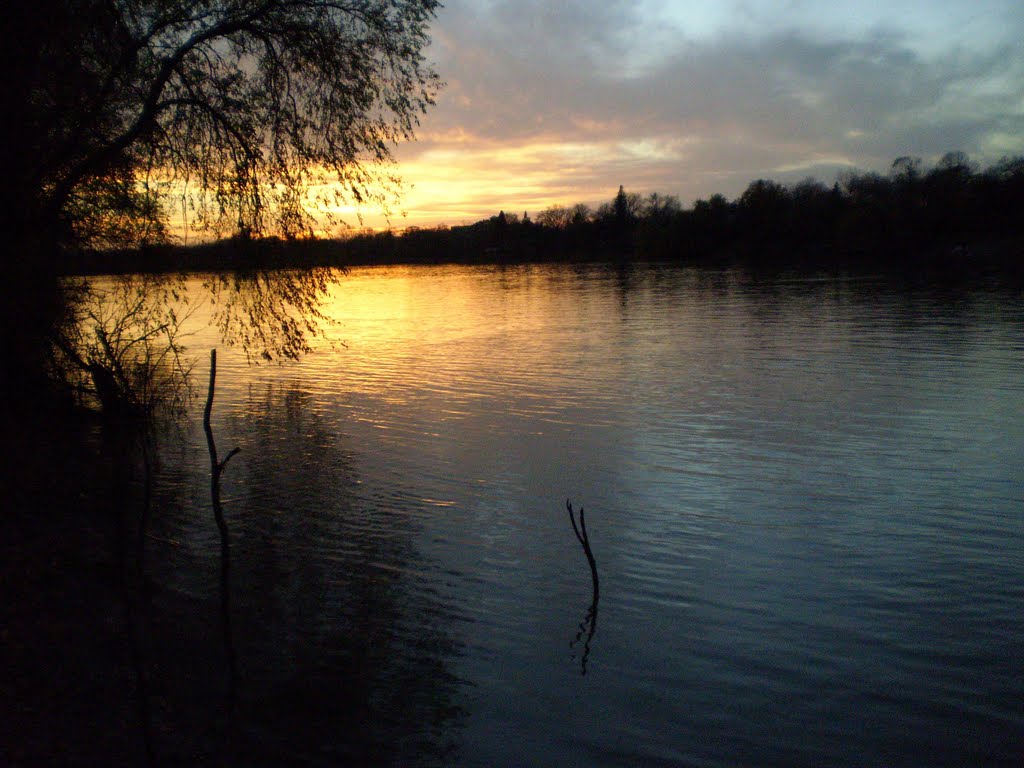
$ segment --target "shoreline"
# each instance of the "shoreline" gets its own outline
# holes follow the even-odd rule
[[[667,254],[663,249],[615,248],[600,242],[592,248],[569,247],[564,249],[538,248],[536,243],[521,240],[468,249],[456,230],[434,230],[410,235],[376,235],[348,240],[307,240],[287,241],[275,238],[246,241],[226,239],[198,246],[164,245],[132,250],[85,251],[63,256],[60,272],[65,278],[107,275],[268,271],[300,269],[424,265],[511,266],[541,264],[602,264],[617,267],[644,264],[705,268],[737,268],[781,270],[856,271],[881,268],[893,272],[907,271],[972,276],[979,272],[1024,276],[1024,235],[971,236],[936,239],[927,243],[867,238],[857,242],[791,240],[774,242],[734,241],[713,249],[685,250]],[[405,240],[414,236],[420,243]],[[434,242],[422,243],[424,236]]]

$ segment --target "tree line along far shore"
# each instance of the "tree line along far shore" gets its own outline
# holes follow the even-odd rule
[[[502,211],[474,224],[358,233],[331,239],[233,236],[221,240],[188,246],[167,245],[76,254],[69,271],[83,273],[411,263],[491,263],[544,261],[663,260],[685,262],[809,262],[825,266],[876,260],[918,262],[924,259],[947,266],[983,259],[988,263],[1018,264],[1024,224],[1024,157],[1007,157],[984,169],[977,168],[963,152],[949,152],[928,170],[917,157],[896,158],[888,174],[852,171],[842,173],[830,186],[811,177],[790,185],[767,179],[756,179],[733,201],[718,193],[685,209],[675,195],[630,192],[621,187],[611,200],[596,207],[583,204],[550,207],[533,216]]]

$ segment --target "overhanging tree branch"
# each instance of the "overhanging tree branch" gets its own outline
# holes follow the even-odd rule
[[[431,0],[371,0],[357,4],[309,0],[265,0],[259,4],[216,2],[129,3],[116,0],[106,5],[123,37],[106,66],[100,65],[96,89],[88,101],[89,113],[66,134],[65,160],[39,178],[49,178],[44,207],[53,214],[63,210],[77,186],[117,165],[136,163],[135,156],[176,155],[166,145],[181,117],[173,110],[182,89],[198,79],[204,84],[199,97],[233,98],[232,108],[249,115],[260,129],[246,138],[248,159],[256,158],[257,176],[243,187],[252,190],[265,178],[294,186],[310,177],[296,168],[329,167],[339,174],[357,168],[364,159],[376,164],[392,160],[387,144],[411,138],[418,114],[431,104],[439,82],[435,73],[425,66],[420,52],[427,41],[426,26],[439,4]],[[365,197],[367,177],[352,171],[349,191],[356,200]],[[263,210],[256,210],[247,226],[262,227]],[[256,58],[250,42],[263,46]],[[210,57],[201,65],[198,55]]]

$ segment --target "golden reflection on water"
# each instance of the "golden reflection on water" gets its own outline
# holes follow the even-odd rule
[[[403,390],[412,384],[420,394],[432,393],[442,414],[456,417],[464,413],[463,402],[494,392],[495,387],[507,388],[526,397],[556,382],[574,352],[597,343],[609,327],[607,321],[616,308],[601,300],[575,301],[571,287],[562,284],[559,275],[529,267],[483,269],[420,267],[392,267],[349,271],[332,287],[324,309],[333,321],[317,354],[308,363],[324,375],[336,366],[344,369],[348,383],[358,389],[370,388],[391,401],[404,402],[411,394]]]
[[[569,308],[554,307],[533,289],[550,283],[551,275],[534,275],[531,267],[487,268],[476,270],[460,267],[397,267],[350,270],[333,285],[325,304],[327,314],[338,321],[348,333],[340,336],[347,341],[358,342],[363,339],[379,340],[407,333],[411,335],[431,333],[430,339],[436,347],[469,336],[493,334],[499,325],[505,333],[547,327]]]

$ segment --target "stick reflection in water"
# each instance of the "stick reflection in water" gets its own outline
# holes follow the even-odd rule
[[[567,499],[566,506],[574,532],[587,558],[591,570],[592,582],[592,601],[583,619],[579,624],[577,633],[570,643],[570,648],[574,648],[582,639],[583,643],[582,653],[580,657],[581,669],[581,675],[586,675],[588,662],[592,640],[596,631],[599,599],[599,578],[595,559],[590,544],[585,522],[584,508],[579,509],[579,525],[577,526],[571,501]]]
[[[230,552],[228,532],[220,497],[220,478],[229,460],[241,450],[237,447],[233,448],[222,461],[219,461],[211,423],[211,416],[214,397],[216,376],[216,348],[211,353],[208,392],[203,419],[211,465],[211,498],[215,519],[220,536],[221,552],[221,613],[224,649],[228,668],[228,715],[230,720],[233,714],[237,693],[237,664],[231,624],[230,597]]]

